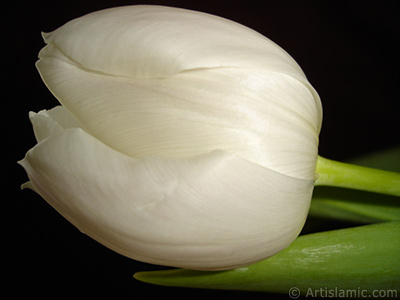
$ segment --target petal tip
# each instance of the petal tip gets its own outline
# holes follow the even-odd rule
[[[48,40],[51,33],[45,32],[44,33],[42,30],[41,35],[45,43],[47,43]]]
[[[28,189],[35,190],[33,185],[31,181],[29,181],[25,182],[24,184],[22,184],[20,188],[22,189],[20,190]]]
[[[25,164],[26,157],[25,157],[22,159],[17,161],[17,165],[18,164],[23,167],[25,167],[26,163]]]

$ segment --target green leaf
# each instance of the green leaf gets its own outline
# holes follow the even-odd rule
[[[400,220],[400,201],[399,197],[385,195],[353,190],[330,187],[315,187],[309,212],[309,217],[315,217],[334,220],[349,221],[364,224],[388,221],[393,221]]]
[[[299,236],[288,248],[265,260],[250,266],[227,271],[213,272],[194,271],[181,269],[136,273],[133,277],[144,282],[166,286],[189,287],[200,288],[288,293],[291,288],[296,288],[303,296],[320,289],[326,290],[353,290],[364,291],[363,295],[370,295],[375,290],[394,290],[400,296],[400,222],[387,222]]]

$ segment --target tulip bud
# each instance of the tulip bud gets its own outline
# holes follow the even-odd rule
[[[46,85],[63,106],[30,115],[38,143],[21,162],[30,179],[29,185],[70,222],[96,240],[119,253],[140,261],[183,268],[217,270],[235,268],[264,259],[287,247],[299,234],[307,215],[314,185],[319,132],[322,118],[321,104],[318,96],[295,61],[282,49],[265,37],[246,27],[222,18],[188,10],[156,6],[127,6],[95,12],[69,22],[53,32],[43,35],[47,45],[40,51],[37,67]]]

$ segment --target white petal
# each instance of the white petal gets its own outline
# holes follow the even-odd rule
[[[140,79],[124,78],[89,72],[76,66],[56,50],[52,53],[57,58],[49,57],[39,61],[38,66],[44,80],[55,95],[66,108],[73,113],[87,131],[111,147],[133,157],[139,157],[145,155],[158,155],[166,157],[182,157],[201,154],[218,149],[234,153],[244,158],[288,175],[306,179],[314,179],[319,130],[321,125],[321,106],[309,89],[292,77],[282,74],[268,71],[232,68],[202,69],[179,73],[169,78]]]
[[[289,55],[273,42],[256,32],[244,26],[228,20],[208,14],[182,9],[161,6],[135,5],[108,9],[92,13],[69,22],[52,33],[44,34],[45,39],[48,44],[58,48],[68,57],[87,69],[113,75],[140,78],[167,77],[182,71],[200,68],[230,67],[253,68],[267,68],[272,71],[284,72],[301,80],[306,78],[297,64]],[[45,49],[40,56],[46,56]]]
[[[150,157],[135,159],[113,150],[80,129],[68,129],[63,132],[44,140],[28,152],[26,157],[21,163],[26,170],[35,189],[59,212],[82,231],[115,251],[138,260],[158,264],[195,269],[226,269],[248,264],[268,257],[288,246],[297,236],[306,218],[314,182],[295,179],[262,167],[225,152],[219,151],[188,158],[174,158]]]

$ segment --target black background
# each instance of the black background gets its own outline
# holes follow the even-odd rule
[[[40,32],[53,30],[70,20],[96,10],[128,4],[158,4],[193,9],[221,16],[238,22],[258,31],[271,39],[291,54],[303,69],[311,83],[321,96],[324,109],[324,120],[320,140],[320,155],[337,160],[345,160],[362,154],[400,144],[400,129],[398,85],[399,77],[399,12],[394,1],[170,1],[63,1],[48,1],[17,1],[2,7],[2,48],[3,76],[2,119],[2,169],[1,242],[1,294],[8,290],[12,293],[10,299],[20,296],[49,296],[56,300],[63,296],[79,296],[93,298],[101,296],[110,299],[149,299],[170,296],[244,295],[248,298],[269,299],[272,295],[159,287],[138,282],[131,277],[134,272],[161,268],[128,259],[109,250],[82,234],[59,215],[36,194],[28,190],[20,191],[20,185],[27,180],[24,169],[16,164],[35,143],[27,112],[51,108],[57,104],[42,82],[34,66],[38,52],[43,46]]]

